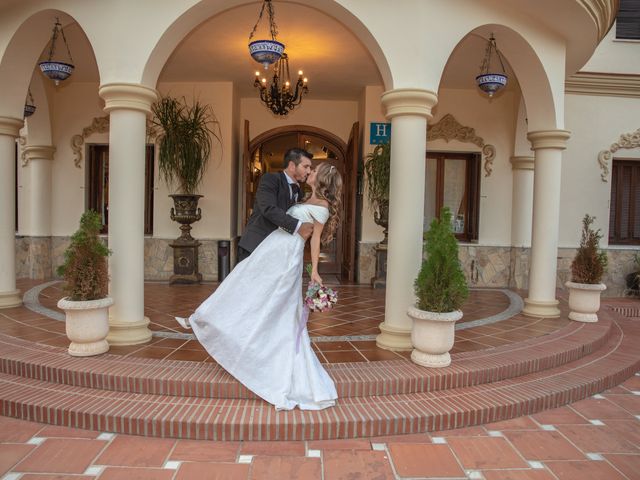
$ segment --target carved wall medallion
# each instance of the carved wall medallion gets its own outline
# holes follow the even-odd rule
[[[631,133],[621,134],[617,142],[611,144],[608,150],[603,150],[598,153],[598,162],[602,171],[601,178],[603,182],[608,182],[609,168],[609,162],[613,159],[613,154],[620,149],[631,149],[640,147],[640,128]]]
[[[457,140],[464,143],[471,143],[481,148],[484,162],[485,176],[490,176],[493,166],[493,161],[496,154],[496,150],[494,146],[489,144],[485,144],[483,138],[476,135],[474,128],[461,125],[451,114],[446,114],[440,121],[432,125],[427,128],[427,140],[430,141],[440,139],[444,139],[447,143],[451,140]]]
[[[82,156],[82,147],[87,137],[95,133],[104,133],[109,131],[109,115],[102,117],[94,117],[91,124],[83,129],[81,134],[74,135],[71,139],[71,147],[75,156],[74,163],[77,168],[81,168]],[[153,141],[157,136],[157,132],[151,121],[147,118],[146,125],[146,131],[149,141]]]

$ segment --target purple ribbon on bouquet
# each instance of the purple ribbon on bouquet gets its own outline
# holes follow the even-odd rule
[[[298,324],[298,330],[296,338],[296,355],[299,351],[301,336],[303,331],[307,323],[310,312],[308,306],[304,305],[302,314],[300,317]]]

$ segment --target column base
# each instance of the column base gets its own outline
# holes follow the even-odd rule
[[[555,318],[560,317],[561,312],[557,307],[559,303],[557,300],[549,301],[540,301],[527,298],[524,301],[525,305],[522,311],[523,314],[530,317]]]
[[[142,344],[150,341],[153,333],[147,328],[150,321],[148,317],[144,317],[143,321],[135,322],[120,322],[109,319],[109,332],[107,339],[110,346],[121,346]]]
[[[411,329],[402,329],[395,327],[388,326],[384,321],[379,326],[382,333],[376,337],[376,345],[380,348],[395,351],[410,351],[414,349],[411,341]]]
[[[0,309],[17,307],[22,305],[22,298],[20,290],[14,290],[12,291],[0,292]]]

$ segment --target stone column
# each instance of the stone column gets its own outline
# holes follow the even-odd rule
[[[16,287],[15,207],[15,153],[16,145],[15,141],[24,122],[16,118],[0,117],[0,308],[9,308],[21,305],[22,299],[19,291]]]
[[[151,332],[148,327],[149,319],[144,316],[144,209],[146,118],[151,112],[150,107],[157,97],[156,90],[137,84],[114,83],[100,86],[99,94],[105,101],[105,110],[110,116],[109,149],[109,247],[113,252],[110,258],[110,295],[114,300],[114,304],[110,309],[110,332],[107,340],[112,345],[132,345],[148,342],[151,338]]]
[[[30,176],[29,203],[30,216],[28,251],[28,265],[29,279],[47,279],[53,275],[51,256],[51,213],[52,191],[52,162],[55,148],[51,146],[39,145],[29,145],[23,148],[24,157],[28,163],[28,171]]]
[[[55,148],[51,146],[36,146],[28,145],[23,150],[25,157],[29,163],[30,179],[30,218],[31,222],[29,235],[36,237],[49,237],[51,234],[51,208],[52,193],[51,164]]]
[[[510,160],[512,165],[513,177],[512,206],[512,216],[511,245],[515,247],[530,247],[531,243],[533,200],[534,168],[534,157],[530,156],[513,156]]]
[[[528,297],[525,301],[524,314],[535,317],[555,318],[560,316],[556,294],[556,280],[560,201],[561,169],[562,152],[566,147],[566,142],[571,133],[565,130],[530,131],[527,136],[535,153],[532,242]]]
[[[381,348],[392,350],[412,350],[411,335],[412,321],[407,314],[408,307],[415,304],[414,282],[421,266],[423,241],[423,217],[425,186],[426,140],[427,119],[432,118],[431,109],[437,102],[437,95],[431,91],[416,89],[396,89],[384,93],[381,98],[386,117],[390,119],[392,126],[390,191],[385,319],[380,325],[381,334],[377,336],[376,343]]]

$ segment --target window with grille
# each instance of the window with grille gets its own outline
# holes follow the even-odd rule
[[[640,244],[640,160],[623,160],[613,159],[609,228],[609,244],[632,245]]]
[[[108,233],[109,203],[109,145],[89,145],[87,164],[87,209],[93,209],[101,215],[103,226],[101,233]],[[154,145],[147,145],[145,152],[145,190],[144,233],[150,236],[153,232],[153,192],[154,170]]]
[[[616,21],[616,39],[631,39],[640,40],[640,0],[620,0],[620,5]]]
[[[480,171],[481,159],[480,154],[472,153],[428,152],[426,158],[425,198],[424,207],[424,231],[428,230],[430,224],[434,217],[439,217],[443,207],[449,207],[452,214],[452,227],[457,239],[464,241],[478,240],[479,205],[480,195]]]

